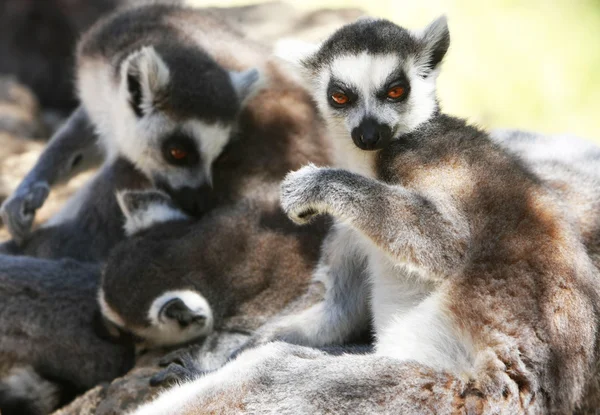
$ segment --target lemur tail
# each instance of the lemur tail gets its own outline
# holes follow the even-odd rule
[[[43,415],[48,414],[58,407],[62,399],[62,394],[61,387],[57,384],[43,378],[30,366],[13,368],[9,374],[0,381],[0,413],[3,415]]]

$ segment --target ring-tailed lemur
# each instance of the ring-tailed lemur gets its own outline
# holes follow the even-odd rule
[[[311,346],[339,342],[372,317],[376,336],[375,354],[355,360],[340,373],[329,373],[322,359],[299,373],[324,374],[333,387],[318,390],[297,378],[280,379],[275,392],[262,394],[255,391],[273,390],[278,366],[308,356],[277,355],[277,344],[248,352],[215,374],[175,389],[136,413],[181,413],[197,408],[226,410],[234,403],[250,409],[267,402],[279,413],[291,404],[275,393],[299,386],[308,388],[305,394],[294,393],[296,408],[317,411],[339,409],[339,400],[335,391],[355,387],[347,379],[355,379],[363,397],[362,373],[373,376],[383,393],[367,403],[369,410],[412,413],[472,411],[481,412],[572,412],[581,402],[597,362],[600,272],[586,251],[579,225],[554,191],[519,158],[493,141],[486,132],[440,112],[434,84],[450,41],[446,20],[442,17],[417,34],[384,20],[360,21],[340,29],[300,63],[339,150],[341,168],[305,167],[288,175],[282,185],[282,206],[294,221],[301,224],[322,213],[331,214],[338,222],[325,247],[324,261],[314,277],[326,280],[325,301],[300,314],[280,320],[261,340],[278,338]],[[176,396],[177,406],[165,407]]]
[[[147,348],[179,345],[206,337],[216,331],[218,335],[228,332],[251,334],[269,318],[277,314],[307,291],[311,273],[319,254],[319,247],[326,227],[322,224],[305,229],[298,228],[288,221],[274,202],[241,201],[233,205],[217,208],[199,221],[171,220],[159,225],[167,210],[173,211],[170,216],[184,215],[171,202],[166,194],[153,190],[120,193],[119,199],[126,216],[128,229],[136,234],[115,247],[108,258],[99,291],[99,303],[108,327],[114,327],[116,333],[131,333],[140,347]],[[239,343],[231,350],[218,356],[211,355],[210,363],[199,354],[203,362],[196,365],[206,370],[220,367],[235,348],[240,347]],[[302,299],[306,302],[322,293],[322,286],[315,285],[311,293]]]
[[[230,140],[242,105],[257,89],[258,72],[253,66],[259,53],[249,48],[245,53],[251,57],[232,60],[214,53],[214,47],[206,48],[212,40],[225,41],[239,37],[211,14],[206,16],[200,11],[164,4],[154,4],[124,9],[101,20],[84,35],[77,48],[77,86],[81,105],[53,138],[33,169],[1,208],[2,217],[19,248],[17,252],[34,256],[40,251],[29,235],[35,212],[44,202],[51,187],[104,158],[106,166],[64,208],[43,227],[44,240],[57,233],[56,239],[66,239],[65,233],[77,233],[83,228],[91,228],[94,233],[108,228],[114,236],[114,226],[101,226],[90,219],[90,211],[108,218],[114,217],[117,224],[122,221],[116,202],[98,183],[116,158],[126,159],[156,186],[168,192],[188,211],[198,215],[205,208],[202,188],[210,189],[213,164]],[[109,203],[108,212],[101,211],[98,205]],[[45,245],[58,246],[57,240],[50,240]]]

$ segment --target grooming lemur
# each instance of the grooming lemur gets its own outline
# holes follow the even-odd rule
[[[1,208],[3,219],[14,238],[12,253],[53,258],[67,256],[87,260],[103,259],[111,245],[123,237],[122,219],[113,194],[115,190],[113,164],[118,159],[125,159],[156,186],[170,193],[179,204],[194,214],[201,214],[207,202],[202,190],[210,187],[212,166],[230,140],[241,106],[255,90],[258,72],[250,67],[255,63],[221,56],[205,46],[228,28],[212,15],[203,21],[204,14],[164,3],[127,8],[100,20],[84,35],[77,48],[76,79],[81,105],[53,138],[33,169]],[[60,212],[48,221],[37,233],[29,234],[35,212],[43,203],[51,186],[68,179],[81,170],[103,159],[105,163],[96,176],[73,197]],[[225,41],[240,35],[234,32],[225,34],[219,41]],[[245,54],[260,54],[251,48]]]
[[[320,168],[310,165],[288,175],[282,184],[281,203],[290,217],[300,225],[325,212],[338,221],[323,248],[323,255],[314,277],[326,283],[325,301],[295,316],[287,316],[261,329],[253,344],[275,339],[312,346],[342,342],[372,317],[376,340],[373,355],[328,358],[315,350],[278,342],[245,352],[221,370],[174,388],[134,414],[189,414],[216,411],[280,413],[304,412],[403,413],[521,413],[572,412],[581,404],[593,378],[597,361],[600,273],[587,252],[599,228],[596,214],[589,221],[568,210],[559,193],[516,156],[492,140],[486,133],[440,111],[434,85],[449,44],[449,31],[443,17],[416,34],[385,20],[363,20],[341,28],[299,64],[325,118],[339,155],[338,168]],[[597,206],[598,195],[584,200]]]

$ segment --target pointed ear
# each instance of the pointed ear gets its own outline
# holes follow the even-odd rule
[[[312,57],[317,53],[321,46],[321,45],[293,39],[283,39],[278,41],[275,45],[273,53],[275,56],[284,62],[301,78],[303,82],[312,82],[312,71],[309,64]]]
[[[139,117],[143,116],[151,111],[157,96],[169,84],[169,70],[166,64],[152,46],[142,48],[129,56],[122,65],[122,78],[125,83],[125,88],[129,102],[135,114]]]
[[[128,236],[157,224],[169,221],[188,219],[188,216],[178,208],[167,194],[158,190],[152,189],[150,190],[126,190],[118,191],[116,195],[118,203],[125,217],[125,231]]]
[[[239,72],[233,71],[229,73],[232,84],[240,101],[242,104],[250,98],[260,89],[262,84],[261,79],[261,74],[258,69],[252,68],[245,71]]]
[[[450,44],[450,35],[446,16],[441,16],[431,23],[417,35],[423,47],[417,58],[417,63],[421,68],[421,74],[426,77],[438,68],[446,53]]]

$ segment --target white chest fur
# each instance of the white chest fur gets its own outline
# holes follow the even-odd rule
[[[376,354],[408,361],[412,360],[438,369],[451,371],[457,373],[468,371],[472,365],[472,350],[469,339],[465,338],[456,330],[445,306],[446,298],[443,285],[424,278],[420,271],[401,264],[396,264],[382,251],[371,243],[369,249],[369,275],[371,279],[371,310],[376,336]]]

